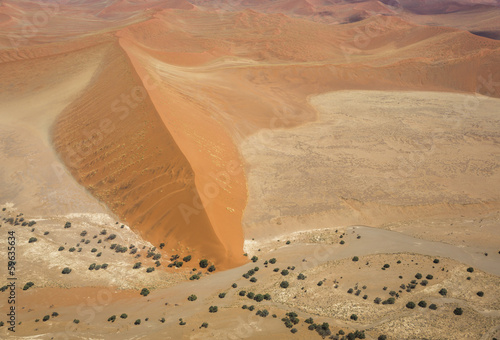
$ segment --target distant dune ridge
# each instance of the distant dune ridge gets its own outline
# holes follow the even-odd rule
[[[167,249],[212,260],[224,269],[244,264],[242,218],[247,202],[247,170],[252,164],[241,156],[239,146],[247,138],[267,129],[288,128],[315,121],[318,114],[308,101],[310,96],[335,90],[403,90],[475,93],[500,98],[500,41],[496,40],[500,31],[499,1],[388,1],[267,0],[255,1],[183,1],[56,1],[52,2],[6,0],[0,4],[0,67],[5,73],[2,90],[16,92],[31,84],[30,76],[15,84],[16,70],[31,66],[34,60],[53,61],[54,70],[68,53],[92,51],[88,57],[97,65],[88,84],[75,94],[77,98],[67,105],[51,127],[52,145],[74,178],[146,239],[156,245],[165,241]],[[50,90],[54,84],[46,83],[26,91]]]

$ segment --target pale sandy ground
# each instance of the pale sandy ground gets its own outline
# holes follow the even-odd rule
[[[240,145],[248,166],[249,199],[243,221],[248,237],[265,238],[284,231],[320,228],[331,223],[343,225],[360,224],[378,226],[386,224],[392,230],[399,230],[431,240],[437,239],[456,244],[481,247],[486,251],[494,251],[500,242],[498,223],[498,187],[500,183],[498,133],[500,125],[497,114],[500,100],[488,97],[446,93],[414,92],[341,91],[313,97],[310,102],[320,111],[319,121],[296,128],[284,130],[265,130],[252,136]],[[463,108],[473,102],[474,109]],[[270,227],[262,230],[262,223]],[[453,233],[458,229],[460,237]]]

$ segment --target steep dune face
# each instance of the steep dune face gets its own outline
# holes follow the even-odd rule
[[[188,251],[196,257],[206,256],[225,268],[241,263],[241,253],[233,254],[217,235],[205,210],[199,199],[195,183],[195,172],[164,125],[133,67],[118,45],[113,44],[102,58],[100,71],[79,99],[72,103],[58,119],[53,130],[53,139],[56,149],[77,180],[150,241],[157,245],[164,241],[168,250],[174,249],[181,254]],[[193,247],[188,250],[185,245]]]

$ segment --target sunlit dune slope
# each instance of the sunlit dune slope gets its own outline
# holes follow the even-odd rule
[[[224,267],[241,263],[241,243],[236,239],[230,244],[221,240],[199,200],[195,183],[195,173],[169,132],[164,126],[139,77],[119,46],[113,43],[102,57],[100,69],[95,75],[92,83],[82,94],[79,99],[72,103],[58,119],[53,130],[53,139],[55,147],[77,180],[150,241],[157,245],[162,242],[166,243],[166,250],[176,249],[180,254],[189,252],[197,257],[205,256]],[[187,244],[193,246],[189,250],[180,246]]]

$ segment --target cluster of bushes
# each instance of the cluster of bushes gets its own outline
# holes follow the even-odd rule
[[[291,328],[295,325],[299,323],[301,321],[298,319],[298,315],[294,312],[288,312],[290,313],[286,313],[286,317],[281,319],[284,323],[287,328]]]

